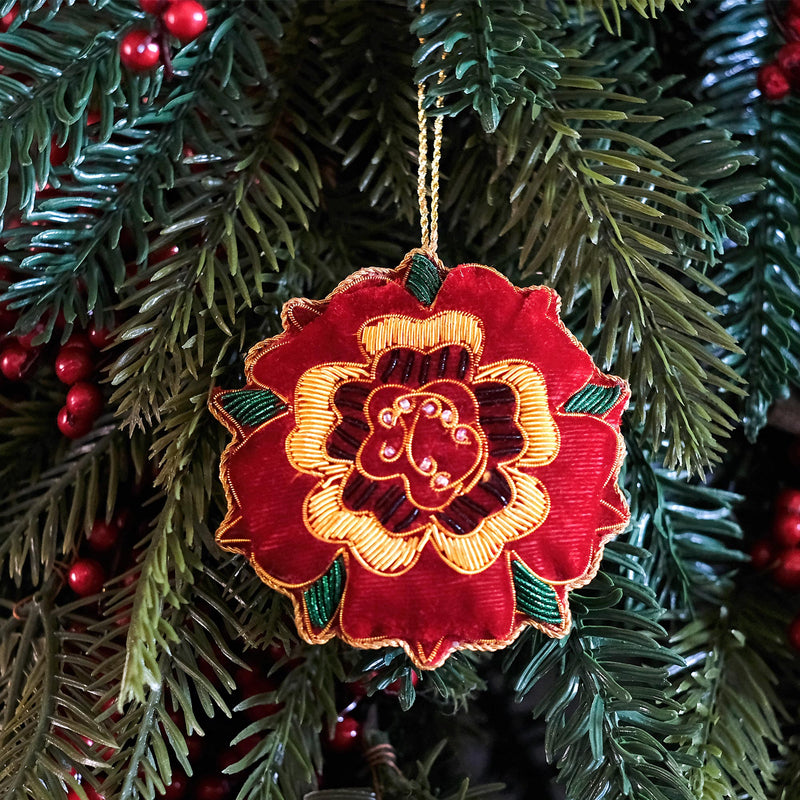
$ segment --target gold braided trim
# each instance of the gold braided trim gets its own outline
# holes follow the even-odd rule
[[[493,564],[508,543],[527,536],[544,522],[550,510],[550,497],[540,481],[515,469],[501,467],[513,491],[513,498],[505,508],[484,519],[472,533],[464,535],[455,534],[435,522],[431,537],[431,541],[446,562],[455,570],[463,574],[475,574],[481,572]]]
[[[515,466],[522,468],[531,468],[544,466],[552,462],[560,451],[560,432],[548,407],[546,383],[541,373],[528,362],[508,360],[492,363],[480,369],[474,381],[498,381],[506,384],[513,390],[517,398],[517,415],[516,420],[525,438],[525,446],[521,454],[514,462]]]
[[[484,335],[481,321],[473,315],[456,311],[445,311],[434,315],[426,320],[419,320],[400,315],[379,318],[365,323],[360,330],[361,344],[368,355],[373,356],[387,349],[402,347],[417,349],[461,345],[467,348],[474,361],[478,360],[482,351]]]
[[[306,527],[316,537],[329,543],[345,543],[367,570],[382,575],[398,575],[410,569],[417,560],[430,535],[431,523],[400,534],[388,531],[371,512],[358,513],[343,507],[342,491],[352,467],[336,464],[329,477],[321,481],[309,494],[305,500],[303,514]]]
[[[295,426],[287,437],[285,448],[289,462],[299,471],[323,476],[335,472],[342,462],[334,459],[327,453],[327,439],[339,420],[332,406],[332,399],[339,385],[347,381],[368,379],[369,374],[360,364],[344,363],[328,363],[310,368],[299,379],[295,393]]]

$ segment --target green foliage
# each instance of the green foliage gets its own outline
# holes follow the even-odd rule
[[[629,7],[645,18],[655,18],[657,12],[663,12],[668,4],[678,9],[682,9],[689,0],[576,0],[576,4],[582,13],[588,12],[597,12],[605,27],[611,33],[619,33],[622,27],[623,14]],[[565,7],[569,0],[560,0]]]
[[[505,669],[518,662],[515,689],[522,698],[543,682],[548,688],[536,701],[532,713],[547,721],[546,749],[549,761],[558,765],[560,778],[570,799],[593,800],[610,796],[628,796],[650,800],[694,800],[675,754],[663,744],[666,737],[688,731],[680,717],[680,706],[669,699],[668,668],[682,663],[678,654],[660,642],[666,635],[658,621],[661,611],[647,581],[647,552],[625,541],[615,541],[605,548],[611,564],[587,587],[570,595],[575,624],[566,638],[552,641],[538,633],[521,637],[512,648]]]
[[[800,315],[800,252],[796,235],[800,224],[797,209],[798,189],[797,124],[800,102],[795,96],[780,104],[770,104],[753,90],[759,65],[773,59],[781,40],[769,24],[766,4],[741,0],[727,4],[717,20],[704,32],[705,56],[709,71],[703,81],[703,94],[720,109],[712,117],[714,125],[730,129],[741,142],[745,151],[758,159],[757,165],[748,170],[726,193],[725,202],[736,207],[737,216],[750,232],[750,244],[729,249],[718,282],[728,295],[723,307],[725,327],[740,341],[742,352],[729,356],[727,361],[747,379],[748,395],[740,407],[746,431],[752,439],[765,424],[771,403],[788,395],[791,386],[797,386],[800,369],[800,331],[796,322]],[[705,2],[702,7],[709,9],[717,4]],[[765,191],[755,191],[759,185],[767,184]]]
[[[478,113],[484,132],[496,131],[504,111],[520,100],[528,101],[533,118],[540,105],[550,106],[547,97],[559,75],[558,62],[562,54],[552,39],[559,22],[541,3],[524,3],[520,0],[439,0],[431,3],[412,26],[413,32],[423,40],[415,56],[417,83],[427,83],[428,102],[433,106],[437,97],[445,98],[440,112],[453,117],[470,106]]]

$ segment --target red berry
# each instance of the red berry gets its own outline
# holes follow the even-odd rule
[[[87,537],[87,541],[90,548],[97,552],[104,552],[112,549],[116,547],[119,541],[119,529],[112,523],[108,523],[101,519],[96,519]]]
[[[773,534],[776,541],[786,547],[796,547],[800,542],[800,515],[783,512],[778,512],[773,525]]]
[[[775,502],[775,508],[778,513],[784,512],[790,514],[800,515],[800,490],[791,488],[786,488],[777,495]]]
[[[85,382],[78,382],[71,387],[66,396],[66,407],[70,415],[84,420],[95,421],[99,415],[103,405],[103,398],[102,393],[96,384]]]
[[[399,696],[403,683],[403,678],[398,678],[383,689],[385,695],[392,696]],[[412,670],[411,673],[411,682],[414,687],[418,685],[419,678],[416,672]]]
[[[57,416],[57,425],[62,434],[71,439],[77,439],[83,437],[91,430],[93,422],[92,420],[75,417],[69,413],[68,408],[62,407]]]
[[[105,800],[105,795],[101,794],[88,783],[82,783],[81,786],[88,800]],[[67,796],[68,800],[80,800],[80,797],[77,792],[70,788]]]
[[[183,771],[173,771],[173,775],[172,782],[166,786],[162,796],[165,800],[181,800],[185,795],[188,789],[189,779]]]
[[[15,337],[18,343],[27,350],[32,350],[36,347],[33,343],[43,332],[45,328],[43,324],[37,323],[32,330],[25,334],[20,334]]]
[[[16,323],[18,316],[17,312],[9,308],[7,302],[0,302],[0,335],[12,329]]]
[[[67,340],[62,346],[62,348],[73,347],[79,347],[91,351],[93,348],[90,338],[87,333],[80,331],[73,331]]]
[[[139,4],[143,11],[148,14],[159,15],[170,0],[139,0]]]
[[[767,568],[773,560],[775,554],[773,545],[771,541],[767,539],[761,539],[754,543],[750,551],[751,562],[756,569],[761,570]]]
[[[11,10],[0,19],[0,33],[4,33],[8,31],[11,25],[18,15],[20,10],[16,4]]]
[[[790,93],[791,85],[788,77],[777,64],[772,63],[761,67],[758,74],[757,81],[757,85],[760,91],[768,101],[776,101],[784,98]]]
[[[99,562],[90,558],[80,558],[72,564],[68,576],[68,584],[73,591],[80,596],[84,597],[98,593],[102,588],[105,578],[105,571]]]
[[[19,343],[13,341],[6,344],[0,355],[0,371],[4,377],[11,381],[20,381],[24,379],[28,373],[35,357],[31,352],[20,345]]]
[[[784,22],[784,26],[787,37],[791,42],[800,39],[800,4],[793,2],[792,7],[786,17]]]
[[[144,30],[134,30],[125,35],[120,44],[120,58],[122,63],[133,71],[148,71],[157,65],[161,58],[160,48],[149,32]]]
[[[184,43],[192,41],[207,28],[207,15],[203,6],[195,0],[176,0],[171,3],[163,14],[164,24],[169,33],[176,37]]]
[[[800,615],[797,615],[791,623],[788,630],[788,640],[793,649],[800,651]]]
[[[339,716],[332,736],[328,741],[329,748],[336,752],[346,752],[352,750],[356,745],[360,736],[361,728],[361,724],[351,717],[347,716],[343,717]]]
[[[206,748],[206,743],[203,737],[195,733],[185,739],[187,747],[187,757],[191,763],[196,763],[203,755]]]
[[[779,555],[778,562],[773,574],[775,582],[780,586],[787,589],[800,589],[800,549],[786,549]]]
[[[87,332],[89,339],[92,345],[99,350],[104,349],[112,341],[112,335],[110,330],[105,328],[98,328],[94,321],[90,322]]]
[[[212,775],[201,778],[195,785],[193,795],[196,800],[225,800],[231,793],[231,783],[229,779],[223,776],[215,776]]]
[[[91,355],[84,347],[66,346],[61,348],[55,359],[55,373],[59,380],[68,385],[83,381],[91,375],[94,369],[94,363]]]
[[[789,42],[780,49],[777,56],[777,63],[780,68],[789,78],[793,85],[797,85],[800,78],[800,40],[793,42]]]

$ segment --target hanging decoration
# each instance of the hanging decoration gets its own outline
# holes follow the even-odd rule
[[[221,547],[246,556],[265,583],[292,598],[298,631],[307,642],[322,643],[337,635],[356,648],[402,646],[420,669],[438,668],[455,649],[495,650],[510,644],[527,625],[561,638],[570,628],[569,592],[593,579],[606,542],[626,527],[630,514],[617,482],[625,451],[619,427],[630,393],[624,380],[600,372],[584,348],[559,320],[559,296],[547,287],[517,288],[492,268],[472,263],[447,270],[437,256],[439,164],[443,118],[435,118],[429,210],[427,188],[427,120],[419,87],[419,199],[423,246],[408,253],[396,269],[364,268],[345,280],[324,300],[291,299],[282,310],[283,333],[252,348],[245,361],[246,387],[213,393],[209,408],[234,436],[221,459],[221,476],[228,502],[228,513],[216,536]]]

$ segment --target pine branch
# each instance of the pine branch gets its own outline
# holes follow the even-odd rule
[[[645,18],[655,18],[657,12],[663,12],[668,3],[675,8],[682,10],[685,4],[692,0],[568,0],[559,0],[565,6],[575,3],[581,14],[587,12],[597,12],[607,32],[619,34],[622,28],[623,14],[629,7]]]
[[[659,642],[666,634],[657,621],[661,612],[646,579],[647,552],[622,540],[606,546],[607,561],[619,566],[600,573],[588,587],[571,595],[575,626],[563,640],[549,640],[538,633],[521,638],[511,650],[506,670],[517,660],[524,660],[514,686],[519,696],[527,695],[540,681],[549,687],[535,705],[533,713],[547,720],[546,748],[548,760],[556,764],[568,797],[583,800],[629,796],[651,800],[694,800],[674,754],[664,744],[665,738],[687,730],[678,714],[679,708],[668,696],[668,666],[682,663],[678,654]]]
[[[602,362],[631,379],[635,402],[634,425],[643,425],[646,438],[656,447],[666,435],[665,463],[700,473],[719,458],[735,415],[719,393],[741,394],[738,376],[717,354],[726,350],[739,352],[729,333],[712,318],[717,309],[700,297],[700,291],[718,291],[712,280],[692,264],[711,261],[727,237],[741,233],[728,218],[731,209],[715,201],[716,194],[702,188],[716,166],[718,177],[736,166],[735,147],[722,132],[708,133],[691,146],[689,138],[676,139],[674,132],[688,124],[706,127],[707,121],[684,103],[662,98],[660,88],[649,86],[640,65],[643,53],[631,43],[619,42],[616,56],[603,69],[613,68],[621,88],[642,97],[614,93],[578,61],[567,65],[577,78],[567,77],[553,97],[553,109],[543,109],[535,126],[511,116],[505,161],[521,165],[510,189],[512,212],[502,233],[518,237],[522,272],[529,277],[544,267],[569,308],[578,287],[587,286],[592,290],[587,332],[601,335],[596,345]],[[704,163],[704,176],[692,187],[680,172],[687,162],[698,173],[697,163]],[[639,137],[627,130],[633,125],[639,126]],[[667,138],[662,148],[656,144],[661,136]]]
[[[769,27],[767,6],[762,2],[737,1],[725,4],[715,21],[703,33],[710,69],[703,83],[703,95],[719,108],[712,120],[717,126],[729,129],[743,142],[745,152],[758,159],[758,166],[742,175],[743,184],[732,187],[726,202],[737,207],[737,215],[751,234],[751,243],[728,250],[719,282],[729,297],[723,308],[725,326],[740,342],[744,351],[727,357],[727,361],[748,380],[748,396],[740,406],[747,434],[752,440],[766,423],[768,411],[774,400],[787,397],[791,386],[800,386],[796,376],[800,374],[800,267],[800,251],[795,233],[800,221],[797,210],[797,186],[800,181],[796,151],[797,123],[800,102],[796,97],[774,106],[754,92],[758,65],[772,61],[781,43],[776,32]],[[765,191],[753,191],[753,184],[760,180],[767,185]],[[716,9],[717,3],[703,3],[705,9]]]
[[[559,26],[558,20],[541,4],[526,4],[518,0],[440,0],[428,4],[425,12],[412,24],[412,32],[423,40],[413,61],[417,67],[415,78],[417,83],[427,83],[428,104],[434,107],[437,97],[445,98],[439,113],[454,116],[470,106],[476,111],[486,133],[495,131],[505,110],[520,99],[528,101],[532,118],[540,107],[549,105],[545,95],[554,88],[561,52],[552,40]]]

